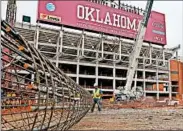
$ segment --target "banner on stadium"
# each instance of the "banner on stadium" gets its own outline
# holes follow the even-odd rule
[[[55,24],[68,26],[97,32],[101,32],[105,33],[133,39],[135,38],[138,30],[140,21],[142,20],[143,16],[133,13],[129,12],[119,9],[113,8],[103,5],[87,1],[69,1],[47,0],[45,1],[39,0],[38,5],[38,15],[37,20],[41,22],[45,22],[51,24]],[[166,30],[165,15],[161,13],[153,11],[152,10],[145,36],[145,41],[153,43],[162,45],[166,45]]]

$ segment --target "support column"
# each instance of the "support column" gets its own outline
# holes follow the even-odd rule
[[[95,74],[96,78],[95,79],[95,83],[99,84],[98,81],[98,72],[99,58],[99,50],[100,44],[99,46],[100,42],[96,47],[96,63]],[[103,35],[102,33],[101,38],[102,40]]]
[[[36,30],[34,38],[34,46],[37,50],[38,49],[38,45],[39,35],[39,30],[40,26],[38,21],[36,28]],[[35,75],[33,74],[31,74],[31,79],[34,80],[35,79]],[[34,82],[31,82],[32,85]]]
[[[114,51],[113,58],[114,62],[113,63],[113,93],[115,91],[116,87],[116,78],[115,80],[116,76],[116,62],[115,64],[116,60],[115,57],[115,53]]]
[[[163,55],[162,53],[163,57],[163,66],[167,65],[166,64],[165,59],[165,52],[163,47]]]
[[[168,64],[169,76],[169,84],[168,88],[169,94],[169,100],[172,100],[172,88],[171,75],[170,62],[170,60],[168,60]]]
[[[63,46],[63,35],[64,31],[62,26],[61,29],[61,30],[60,34],[61,32],[60,37],[60,46],[59,50],[60,54],[62,54]]]
[[[144,97],[146,97],[146,87],[145,74],[145,57],[143,57],[143,87]]]
[[[76,75],[77,75],[76,78],[76,83],[79,84],[79,72],[80,64],[79,66],[80,58],[80,42],[77,46],[77,62]]]
[[[151,43],[149,44],[150,48],[149,52],[150,56],[150,60],[149,63],[150,61],[149,65],[153,64],[152,63],[152,47]]]
[[[98,50],[97,48],[96,57],[96,65],[95,72],[96,78],[95,79],[95,83],[99,84],[98,81],[98,63],[99,65],[98,56]]]
[[[62,47],[63,41],[63,30],[61,26],[61,30],[60,30],[57,42],[57,46],[56,55],[56,67],[58,67],[60,54],[62,53],[62,49],[63,45]]]
[[[84,56],[84,42],[85,38],[84,29],[82,32],[82,56]]]
[[[77,58],[78,60],[77,59],[77,64],[76,75],[77,75],[76,79],[76,83],[79,84],[79,58]]]
[[[39,42],[38,44],[39,40],[38,42],[39,38],[39,30],[40,26],[38,21],[36,28],[36,33],[34,39],[34,46],[37,50],[38,48],[38,46]],[[36,103],[38,103],[38,100],[39,96],[40,95],[36,94],[35,93]],[[34,80],[35,78],[35,74],[31,74],[31,80]],[[31,82],[31,84],[34,84],[34,82]]]
[[[102,56],[102,60],[104,57],[104,52],[103,54],[104,50],[104,46],[103,37],[103,33],[102,35],[101,40],[101,44]]]
[[[80,69],[79,61],[80,61],[78,56],[77,60],[77,64],[76,75],[77,75],[76,79],[76,83],[79,84],[79,67]]]
[[[35,43],[34,47],[37,49],[38,49],[38,45],[39,33],[39,28],[40,26],[38,21],[36,28],[36,34],[34,38],[34,43]]]
[[[119,47],[119,59],[121,62],[121,51],[122,45],[122,41],[123,40],[119,39],[120,40]]]
[[[82,55],[83,57],[84,53],[84,29],[82,32],[81,40],[82,40],[79,44],[78,42],[77,49],[77,62],[76,75],[77,75],[76,79],[76,83],[79,84],[79,77],[80,63],[80,56]],[[82,48],[81,55],[80,52],[81,48]],[[82,47],[80,48],[80,44],[83,44],[81,45]]]
[[[156,59],[157,63],[156,66],[157,64],[156,77],[157,77],[156,80],[157,93],[157,100],[159,100],[159,76],[158,75],[159,69],[158,65],[159,67],[158,62]]]

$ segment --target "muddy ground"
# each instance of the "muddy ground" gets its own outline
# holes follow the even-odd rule
[[[153,108],[137,109],[133,108],[119,109],[103,109],[102,113],[97,111],[96,109],[94,113],[89,113],[77,124],[72,127],[71,130],[183,130],[183,107],[169,108],[171,107],[165,107],[161,108]]]

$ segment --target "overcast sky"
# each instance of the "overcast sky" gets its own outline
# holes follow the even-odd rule
[[[180,51],[179,50],[179,55],[183,56],[183,1],[154,1],[153,8],[153,10],[160,12],[165,14],[166,18],[167,42],[167,46],[165,47],[173,47],[179,44],[181,44],[182,47]],[[32,16],[31,17],[31,23],[36,24],[37,10],[37,1],[19,1],[17,0],[17,21],[21,22],[22,20],[22,15]],[[146,5],[146,1],[124,1],[124,3],[130,4],[144,9]],[[1,10],[1,14],[3,19],[5,19],[5,15],[6,11],[7,1],[2,1]]]

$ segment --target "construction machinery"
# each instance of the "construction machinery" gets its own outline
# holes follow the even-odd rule
[[[130,56],[131,56],[129,60],[129,67],[127,73],[127,81],[125,87],[119,87],[120,93],[117,94],[118,98],[117,96],[118,99],[120,95],[122,100],[123,99],[128,100],[132,98],[136,98],[137,94],[139,94],[138,96],[140,97],[142,94],[142,89],[141,87],[137,88],[139,89],[131,88],[133,80],[138,64],[138,60],[143,43],[143,42],[147,27],[149,18],[150,16],[153,3],[153,0],[149,0],[151,1],[147,1],[146,8],[144,12],[143,20],[142,20],[139,28],[138,29],[137,35],[134,43],[134,47],[132,52]]]

